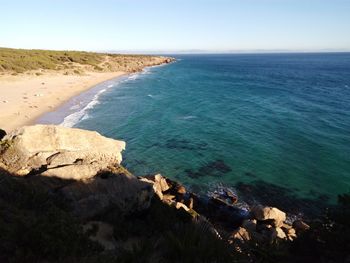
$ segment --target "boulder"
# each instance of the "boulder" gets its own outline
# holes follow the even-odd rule
[[[36,174],[39,173],[45,176],[56,177],[63,179],[67,179],[82,180],[91,178],[111,165],[119,164],[122,160],[121,151],[125,149],[125,142],[104,137],[97,132],[51,125],[36,125],[32,126],[25,126],[14,131],[5,136],[2,141],[6,141],[5,146],[0,145],[1,149],[0,162],[4,163],[8,171],[18,175]]]
[[[156,185],[160,185],[157,187],[162,191],[160,192],[164,192],[166,191],[170,188],[167,183],[165,178],[163,177],[159,174],[158,174],[154,176],[154,182]]]
[[[163,200],[163,192],[167,191],[170,188],[165,178],[159,174],[154,175],[156,176],[150,177],[146,177],[148,178],[142,177],[141,176],[140,181],[151,184],[153,187],[153,189],[156,194],[160,199],[161,200]]]
[[[163,200],[164,197],[160,187],[157,183],[156,185],[155,182],[153,180],[146,178],[141,177],[140,180],[140,181],[148,184],[152,186],[155,194],[157,195],[160,200]]]
[[[165,64],[166,62],[167,64],[172,62],[174,60],[171,58],[166,58],[165,60]]]
[[[278,227],[278,228],[275,229],[277,238],[283,239],[287,239],[287,235],[285,233],[282,229]]]
[[[292,229],[289,229],[286,231],[285,232],[289,240],[292,241],[296,238],[297,238],[297,237],[295,229],[291,228]]]
[[[183,185],[179,185],[177,189],[176,188],[176,193],[180,195],[182,195],[186,194],[186,189]]]
[[[284,224],[280,227],[284,230],[287,230],[292,229],[292,226],[286,223],[282,223]]]
[[[260,221],[265,221],[266,219],[269,223],[272,222],[275,227],[281,227],[286,219],[286,214],[282,211],[274,207],[265,207],[258,205],[260,206],[256,206],[252,207],[251,212],[254,218]]]
[[[176,209],[180,209],[181,208],[185,210],[187,212],[190,210],[186,205],[180,202],[176,202],[175,205]]]
[[[244,242],[247,241],[251,240],[251,236],[248,231],[244,228],[242,227],[240,227],[232,233],[231,238],[235,240],[242,241]]]

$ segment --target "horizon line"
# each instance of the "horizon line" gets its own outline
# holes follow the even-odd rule
[[[42,50],[65,51],[81,51],[101,53],[122,54],[269,54],[276,53],[274,54],[283,53],[350,53],[350,48],[336,49],[324,48],[326,49],[246,49],[248,50],[240,49],[223,50],[199,49],[190,49],[156,50],[152,50],[144,49],[146,50],[139,49],[135,50],[113,49],[61,49],[52,48],[50,49],[44,48],[26,48],[10,47],[0,46],[0,48],[18,49],[37,50]]]

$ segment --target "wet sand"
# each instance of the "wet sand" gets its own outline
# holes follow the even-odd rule
[[[64,75],[58,72],[47,72],[40,76],[23,74],[15,76],[11,75],[4,75],[0,76],[0,128],[8,132],[23,125],[33,124],[41,115],[54,110],[68,100],[86,90],[87,90],[100,83],[127,74],[124,72],[105,72],[101,73],[95,72],[87,72],[83,75]]]

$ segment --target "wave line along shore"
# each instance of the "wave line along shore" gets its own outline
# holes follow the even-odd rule
[[[93,87],[102,82],[122,76],[126,74],[140,71],[144,68],[150,66],[158,65],[171,62],[172,58],[152,56],[123,55],[68,51],[23,50],[0,48],[0,127],[8,131],[24,125],[33,124],[39,117],[48,112],[53,111],[71,98]],[[42,56],[39,59],[38,53]]]

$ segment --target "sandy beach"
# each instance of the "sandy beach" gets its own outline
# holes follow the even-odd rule
[[[9,74],[0,76],[0,128],[8,132],[18,127],[29,124],[35,123],[35,120],[45,113],[53,110],[69,99],[90,88],[100,83],[126,74],[125,72],[120,71],[118,72],[87,72],[82,75],[64,75],[59,72],[46,72],[42,75],[38,76],[34,74],[23,74],[15,76]]]

